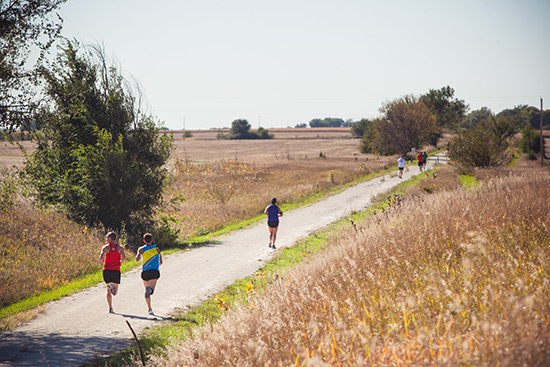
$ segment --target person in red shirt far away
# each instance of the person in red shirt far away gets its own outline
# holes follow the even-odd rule
[[[420,153],[418,153],[416,157],[418,161],[418,164],[420,172],[424,171],[423,170],[424,162],[424,156],[421,151]]]
[[[103,246],[99,258],[100,261],[104,262],[103,278],[107,286],[107,300],[109,308],[109,313],[114,313],[112,305],[112,296],[116,295],[117,293],[121,278],[120,265],[126,258],[124,248],[117,243],[117,235],[113,232],[109,232],[107,235],[107,244]]]

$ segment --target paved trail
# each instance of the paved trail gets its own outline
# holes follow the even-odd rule
[[[253,274],[259,267],[272,257],[275,251],[268,248],[268,232],[266,224],[262,221],[245,229],[232,233],[218,243],[168,256],[160,269],[161,275],[152,302],[156,317],[148,316],[144,297],[144,291],[138,268],[123,275],[118,295],[113,299],[115,314],[109,314],[105,297],[106,293],[104,283],[47,305],[46,312],[25,325],[0,335],[0,366],[77,366],[97,356],[105,356],[129,346],[133,341],[131,333],[126,323],[127,319],[138,334],[146,327],[160,323],[167,318],[174,309],[198,304],[234,281]],[[383,178],[379,178],[353,186],[343,192],[313,204],[287,212],[282,216],[276,244],[278,248],[292,246],[296,241],[354,211],[359,211],[368,207],[373,197],[392,188],[403,180],[386,174]],[[404,174],[403,181],[418,174],[418,167],[412,164]]]

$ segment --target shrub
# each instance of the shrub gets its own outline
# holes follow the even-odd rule
[[[514,135],[516,131],[514,126],[510,124],[508,120],[501,118],[491,117],[490,119],[481,121],[475,128],[458,133],[450,142],[448,148],[449,156],[462,173],[467,173],[476,167],[487,167],[501,165],[507,156],[506,150],[509,146],[508,139]]]
[[[540,134],[534,129],[530,126],[526,125],[522,132],[522,137],[519,142],[518,147],[522,153],[526,153],[530,157],[535,155],[535,154],[540,152]]]

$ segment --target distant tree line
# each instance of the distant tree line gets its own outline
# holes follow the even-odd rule
[[[250,123],[244,119],[237,119],[232,122],[231,133],[227,134],[219,133],[217,137],[219,139],[272,139],[274,135],[268,132],[268,130],[261,127],[256,130],[258,131],[252,132],[250,131],[251,127]]]
[[[309,122],[309,126],[313,128],[322,127],[348,127],[353,125],[353,121],[351,120],[347,120],[345,121],[341,118],[326,117],[322,119],[318,118],[313,119]]]
[[[444,132],[456,134],[448,146],[450,156],[464,172],[476,167],[491,166],[501,164],[506,158],[510,140],[516,133],[523,133],[518,145],[521,152],[525,153],[533,159],[540,149],[538,129],[540,122],[540,110],[534,107],[523,105],[504,110],[496,115],[489,109],[485,107],[467,113],[469,108],[465,102],[454,97],[454,89],[448,86],[439,89],[432,89],[420,96],[408,95],[386,103],[380,108],[381,116],[373,119],[363,119],[354,123],[351,128],[352,137],[363,139],[360,146],[361,152],[385,155],[402,154],[410,152],[412,148],[421,148],[426,145],[437,145]],[[543,112],[543,128],[550,128],[550,109]]]

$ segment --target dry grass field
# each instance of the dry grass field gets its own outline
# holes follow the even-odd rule
[[[430,195],[408,195],[400,204],[357,225],[357,231],[350,230],[331,239],[323,252],[284,274],[261,295],[252,295],[242,307],[234,308],[220,321],[196,334],[194,338],[173,346],[167,352],[168,358],[152,357],[150,366],[443,366],[549,366],[550,361],[550,178],[548,171],[530,170],[521,172],[502,170],[497,177],[485,180],[477,189],[465,190],[461,188],[437,191]]]
[[[359,153],[359,140],[350,138],[349,131],[345,131],[347,138],[340,136],[318,140],[316,130],[307,138],[283,138],[284,134],[270,140],[223,140],[190,138],[184,140],[181,134],[173,136],[175,148],[170,165],[173,175],[165,193],[165,205],[159,212],[159,218],[163,218],[172,228],[180,230],[180,237],[184,239],[199,234],[209,233],[226,225],[261,214],[273,196],[282,204],[303,200],[309,196],[323,192],[394,164],[395,157],[381,157]]]
[[[98,256],[103,240],[95,231],[78,225],[68,220],[65,216],[52,212],[41,211],[21,201],[17,201],[14,207],[4,210],[0,210],[0,236],[1,242],[0,271],[0,283],[4,285],[0,290],[0,307],[7,305],[40,292],[47,291],[64,284],[99,267]]]

